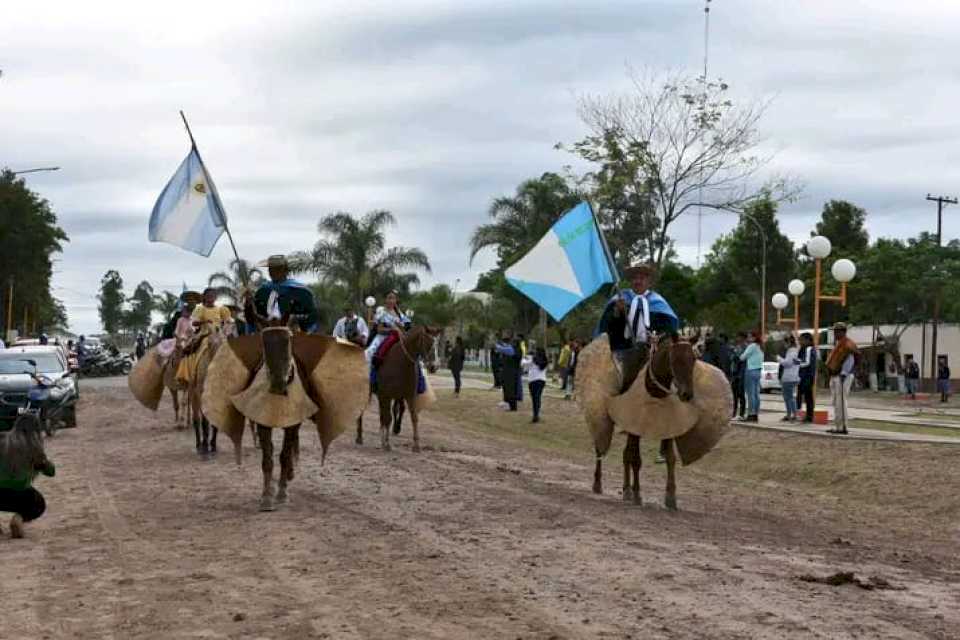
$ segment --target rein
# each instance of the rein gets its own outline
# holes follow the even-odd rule
[[[652,386],[668,396],[677,392],[672,386],[669,388],[665,387],[655,376],[651,374],[651,367],[649,364],[646,366],[645,383]]]
[[[406,347],[406,335],[402,335],[398,341],[399,344],[403,353],[406,358],[411,364],[415,365],[417,364],[417,360],[411,356]]]

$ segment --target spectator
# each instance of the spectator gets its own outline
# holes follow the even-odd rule
[[[564,397],[565,400],[570,400],[575,390],[575,380],[576,368],[581,347],[579,340],[574,340],[572,343],[571,355],[568,370],[568,375],[569,387]]]
[[[572,351],[571,346],[571,340],[564,343],[557,361],[557,367],[560,373],[562,385],[561,386],[561,391],[566,391],[568,385],[569,371],[569,365]]]
[[[817,352],[813,345],[812,333],[803,333],[800,338],[801,344],[798,358],[799,363],[798,409],[801,404],[799,400],[802,396],[805,409],[804,423],[813,423],[815,412],[814,389],[814,380],[817,368]]]
[[[745,376],[746,367],[741,358],[746,348],[747,336],[746,332],[737,332],[735,340],[735,344],[731,351],[730,379],[734,400],[734,407],[733,418],[738,418],[743,421],[746,417]]]
[[[496,349],[496,343],[490,350],[490,360],[493,377],[493,385],[492,389],[498,389],[502,387],[502,361],[500,353]]]
[[[727,365],[722,362],[720,351],[720,342],[712,335],[708,334],[705,339],[703,352],[700,358],[702,361],[715,367],[726,373]]]
[[[456,396],[460,396],[461,386],[461,373],[464,367],[465,355],[465,351],[462,337],[457,336],[453,347],[451,348],[448,360],[448,366],[453,376],[455,385],[454,392]]]
[[[5,434],[4,455],[0,462],[0,511],[13,513],[9,526],[12,538],[22,538],[24,534],[24,523],[34,521],[46,511],[46,504],[43,496],[33,485],[35,479],[40,473],[51,478],[55,475],[55,468],[44,452],[42,439],[32,420],[16,420],[11,431]]]
[[[835,344],[826,362],[826,368],[830,378],[830,384],[833,395],[834,409],[834,419],[835,427],[828,432],[843,435],[848,434],[848,405],[849,395],[852,388],[854,370],[859,355],[856,345],[847,335],[847,329],[845,323],[835,323],[834,328]]]
[[[950,393],[950,382],[951,374],[950,369],[947,363],[947,357],[943,355],[938,356],[937,381],[937,386],[941,399],[942,404],[948,402]]]
[[[335,325],[332,333],[333,337],[348,341],[362,347],[366,346],[369,340],[370,331],[368,326],[362,317],[358,316],[354,311],[351,305],[345,305],[343,309],[344,315],[339,319]]]
[[[916,392],[920,377],[920,370],[918,365],[911,354],[905,357],[905,377],[906,393],[912,400],[916,400]]]
[[[136,339],[135,350],[135,354],[137,361],[141,360],[144,356],[146,351],[146,338],[142,332],[138,332]]]
[[[787,339],[787,346],[784,356],[778,356],[778,361],[782,368],[781,383],[783,397],[785,402],[786,414],[782,421],[794,422],[797,418],[797,389],[799,385],[799,376],[800,366],[799,353],[794,335],[790,335]]]
[[[548,360],[544,348],[537,348],[535,354],[532,358],[525,359],[524,366],[527,372],[529,381],[529,389],[531,397],[533,414],[532,423],[539,423],[543,391],[546,384],[546,377],[548,365]]]
[[[762,338],[757,330],[748,337],[748,345],[738,359],[745,364],[744,379],[744,384],[747,401],[747,415],[744,421],[751,422],[758,422],[758,416],[760,405],[760,386],[764,357],[763,351],[760,345]]]
[[[718,358],[720,363],[718,366],[727,378],[729,382],[731,376],[732,352],[729,343],[729,337],[725,334],[719,334],[718,339]]]
[[[507,405],[510,411],[517,411],[517,404],[521,399],[521,350],[519,341],[511,340],[510,333],[505,331],[495,347],[496,352],[500,355],[501,363],[501,379],[503,395],[503,400]]]

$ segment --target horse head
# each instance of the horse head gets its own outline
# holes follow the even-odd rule
[[[694,394],[694,369],[698,358],[694,346],[699,338],[699,334],[691,338],[682,338],[676,333],[664,334],[658,342],[657,347],[652,357],[650,365],[655,385],[666,393],[671,387],[675,389],[680,400],[686,402],[692,401]]]
[[[434,344],[437,337],[442,333],[442,329],[437,328],[425,325],[418,325],[410,330],[407,334],[404,340],[405,347],[410,356],[414,359],[421,359],[427,367],[428,371],[432,372],[436,370],[435,361]]]
[[[287,395],[287,386],[293,380],[292,327],[292,319],[288,316],[280,319],[270,319],[270,324],[262,329],[260,334],[263,348],[263,363],[267,369],[270,393],[281,395]]]

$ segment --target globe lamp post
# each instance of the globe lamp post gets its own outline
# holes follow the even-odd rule
[[[794,302],[793,318],[783,316],[782,311],[789,305],[789,300],[786,294],[779,292],[774,295],[771,301],[772,305],[777,309],[777,324],[781,325],[790,323],[794,323],[794,332],[799,334],[799,297],[805,292],[805,287],[804,282],[798,279],[794,279],[789,283],[788,288],[789,293],[793,296]]]
[[[842,307],[847,305],[847,285],[856,276],[856,266],[850,259],[839,259],[832,264],[831,273],[836,281],[840,283],[840,295],[825,295],[822,291],[822,261],[830,255],[832,248],[830,240],[823,236],[815,236],[808,241],[806,245],[807,252],[815,261],[815,290],[813,324],[814,347],[819,349],[820,339],[819,333],[820,325],[820,304],[824,301],[838,302]],[[814,383],[814,393],[816,388]]]

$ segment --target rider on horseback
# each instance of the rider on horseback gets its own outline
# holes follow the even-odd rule
[[[278,320],[292,316],[301,330],[308,333],[316,333],[318,328],[318,314],[313,294],[305,285],[289,277],[289,265],[285,255],[272,255],[266,262],[270,279],[259,286],[252,300],[245,300],[244,315],[250,326],[255,318]]]
[[[190,322],[195,330],[192,338],[187,338],[187,331],[181,328],[181,322],[178,322],[177,333],[178,341],[189,340],[184,347],[184,351],[187,356],[181,360],[177,373],[177,379],[188,385],[196,375],[196,368],[203,349],[207,348],[207,336],[214,331],[228,330],[233,323],[233,319],[229,311],[226,307],[216,305],[217,290],[213,288],[206,288],[202,297],[202,304],[195,306],[190,316]]]
[[[654,267],[646,264],[630,266],[624,272],[625,278],[631,282],[631,288],[623,290],[608,302],[597,329],[597,333],[607,333],[613,353],[622,377],[621,391],[625,391],[630,386],[649,357],[649,339],[652,332],[669,332],[678,330],[679,324],[677,316],[664,298],[650,288],[656,274]]]

